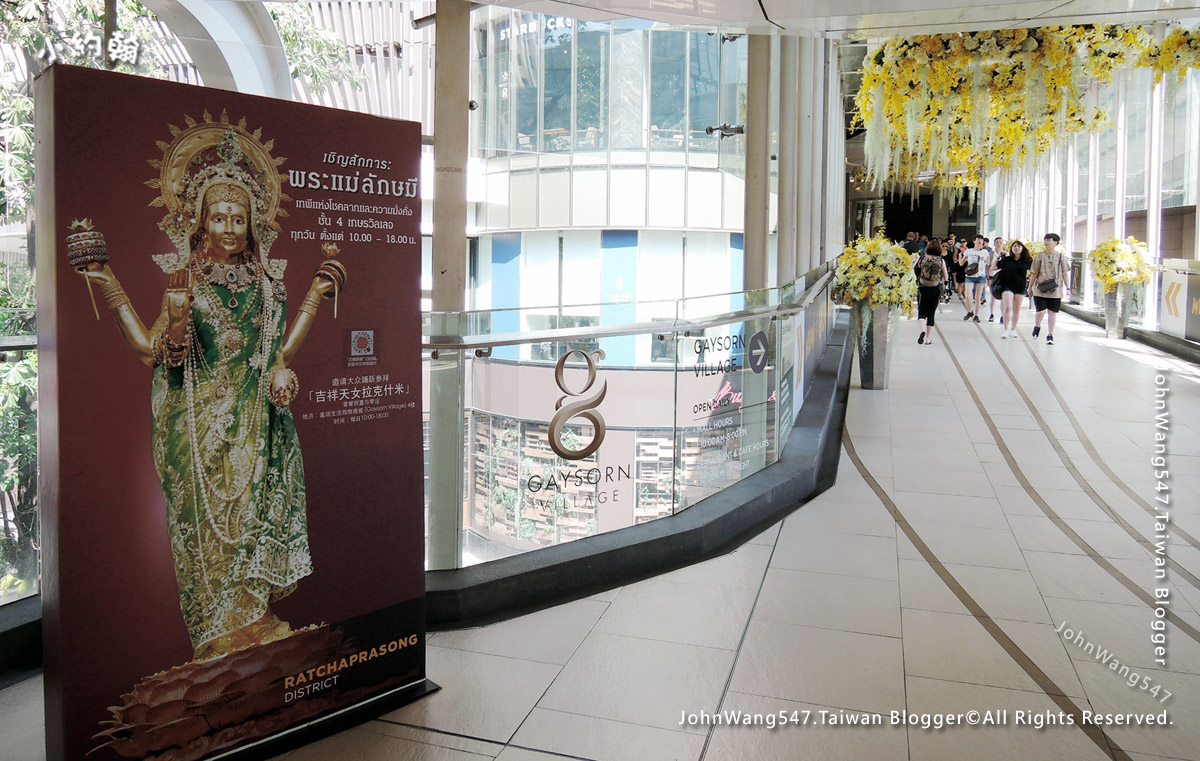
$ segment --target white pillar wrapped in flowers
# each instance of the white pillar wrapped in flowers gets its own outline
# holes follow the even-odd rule
[[[1111,237],[1088,254],[1096,278],[1104,286],[1105,322],[1107,338],[1125,339],[1131,303],[1132,286],[1148,282],[1155,269],[1148,261],[1146,245],[1131,236],[1122,241]]]
[[[912,256],[900,246],[878,235],[873,238],[860,238],[852,245],[847,245],[838,260],[832,294],[834,301],[851,307],[853,319],[852,333],[858,355],[861,387],[865,389],[884,389],[888,388],[891,342],[894,329],[894,313],[902,309],[907,317],[912,317],[916,288]]]

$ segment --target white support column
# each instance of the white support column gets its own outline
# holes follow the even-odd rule
[[[812,94],[814,87],[812,64],[813,38],[801,36],[798,40],[798,109],[798,154],[796,208],[797,232],[797,274],[804,274],[816,266],[811,244],[812,209],[814,194],[813,158],[811,150],[814,115],[812,109]],[[879,224],[873,220],[872,225]]]
[[[1162,253],[1162,182],[1163,136],[1165,82],[1161,81],[1154,85],[1151,91],[1148,132],[1146,179],[1147,211],[1147,247],[1151,256],[1161,260]],[[1158,330],[1159,323],[1159,278],[1153,276],[1147,285],[1143,319],[1143,328]],[[1158,37],[1163,36],[1160,28]]]
[[[1073,255],[1081,250],[1075,232],[1075,210],[1078,200],[1078,168],[1075,138],[1073,136],[1067,144],[1066,151],[1066,196],[1064,214],[1063,249]],[[1072,283],[1073,290],[1080,284]]]
[[[466,173],[468,154],[468,132],[470,4],[464,0],[442,0],[437,4],[436,17],[435,57],[433,230],[432,251],[433,273],[432,310],[437,314],[431,329],[434,334],[456,334],[460,329],[458,315],[464,310],[467,269],[465,237],[467,204],[466,197]],[[457,352],[445,352],[445,356],[431,361],[430,390],[430,492],[428,569],[453,569],[459,564],[463,503],[463,457],[464,378],[463,357]]]
[[[825,149],[827,171],[822,185],[825,193],[825,238],[821,263],[833,259],[840,255],[845,232],[847,174],[845,158],[845,118],[843,112],[840,67],[840,51],[836,42],[830,40],[827,62],[827,82]]]
[[[1128,148],[1127,141],[1128,132],[1127,127],[1126,89],[1127,79],[1125,73],[1120,73],[1116,91],[1116,115],[1115,119],[1116,139],[1116,158],[1113,229],[1113,236],[1118,239],[1124,239],[1126,228],[1126,197]]]
[[[1086,210],[1086,235],[1084,247],[1085,254],[1097,246],[1097,218],[1100,162],[1099,137],[1098,133],[1088,133],[1088,192]],[[1085,258],[1084,262],[1083,289],[1084,298],[1083,307],[1090,309],[1094,308],[1096,303],[1095,283],[1090,262]],[[1097,89],[1093,86],[1089,98],[1094,109],[1098,98]]]
[[[778,215],[777,280],[779,285],[790,283],[797,278],[797,223],[796,214],[797,170],[797,146],[798,42],[794,36],[782,36],[780,42],[780,142],[778,162]]]
[[[767,288],[768,267],[767,263],[769,210],[770,148],[771,136],[770,113],[771,78],[771,36],[753,34],[749,36],[748,49],[746,140],[746,168],[744,222],[744,286],[746,290]]]
[[[812,48],[812,93],[810,147],[810,155],[812,159],[810,181],[814,187],[810,206],[809,229],[808,239],[810,252],[809,269],[819,266],[821,259],[822,201],[823,139],[824,134],[823,121],[825,88],[823,87],[825,63],[824,46],[823,39],[813,39]]]

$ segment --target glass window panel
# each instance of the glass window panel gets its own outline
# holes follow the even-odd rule
[[[1114,233],[1113,216],[1115,212],[1116,186],[1116,152],[1117,137],[1115,122],[1117,115],[1116,110],[1115,85],[1101,88],[1099,106],[1112,123],[1100,135],[1098,191],[1096,208],[1098,241],[1106,239]]]
[[[621,151],[624,155],[614,155],[614,161],[632,158],[627,152],[632,150],[643,151],[645,146],[644,101],[644,78],[646,30],[613,27],[611,41],[612,50],[611,85],[611,144],[614,151]],[[644,154],[637,158],[644,161]]]
[[[1192,204],[1187,189],[1194,186],[1195,146],[1191,145],[1192,132],[1189,114],[1195,112],[1197,107],[1194,96],[1197,82],[1196,72],[1189,72],[1183,83],[1178,82],[1174,76],[1167,76],[1164,81],[1164,104],[1162,165],[1162,205],[1164,209]]]
[[[1076,135],[1075,140],[1077,183],[1076,203],[1074,212],[1075,232],[1075,240],[1080,242],[1081,246],[1085,240],[1086,230],[1086,222],[1089,199],[1089,137],[1087,133]]]
[[[1126,181],[1125,196],[1126,212],[1145,210],[1147,206],[1147,195],[1146,188],[1150,98],[1152,83],[1152,73],[1147,69],[1135,69],[1129,76],[1126,88]]]
[[[686,32],[656,30],[651,33],[650,106],[650,147],[652,151],[683,151],[685,138],[686,100],[685,90],[687,37]]]
[[[492,58],[489,54],[489,9],[475,13],[472,18],[473,32],[471,41],[472,51],[471,83],[470,87],[471,95],[477,102],[479,107],[471,113],[470,145],[474,156],[486,156],[488,147],[494,142],[488,138],[494,135],[495,129],[494,122],[495,92],[494,83],[489,81],[489,75],[493,72]]]
[[[572,55],[573,43],[571,20],[563,17],[543,17],[543,63],[544,69],[542,91],[543,125],[541,149],[547,152],[569,152],[571,143]]]
[[[519,13],[514,17],[520,21],[514,29],[513,42],[513,74],[516,106],[515,111],[515,151],[520,152],[535,152],[538,146],[538,126],[540,106],[539,88],[540,52],[539,14]]]
[[[691,35],[688,84],[689,129],[688,134],[688,146],[690,151],[717,152],[717,140],[705,133],[706,127],[719,125],[720,49],[720,36],[696,33]]]
[[[493,43],[494,57],[492,85],[495,89],[495,95],[491,97],[495,105],[489,113],[489,121],[494,118],[494,137],[489,146],[493,151],[492,155],[503,155],[513,149],[512,112],[512,104],[514,100],[514,87],[512,66],[513,28],[513,13],[506,12],[493,20]]]
[[[575,152],[602,151],[607,150],[609,41],[609,30],[607,26],[593,23],[577,22],[576,47],[575,117],[576,123]]]
[[[744,125],[746,116],[746,84],[748,68],[748,37],[744,35],[728,42],[722,36],[721,51],[721,78],[719,104],[720,123],[732,125]],[[745,174],[745,135],[737,135],[718,140],[719,164],[722,169],[744,180]]]

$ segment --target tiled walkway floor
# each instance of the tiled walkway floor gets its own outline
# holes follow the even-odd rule
[[[417,704],[285,756],[290,761],[433,759],[439,761],[548,761],[565,758],[617,761],[804,759],[1200,759],[1200,533],[1200,370],[1131,342],[1110,342],[1096,329],[1064,316],[1053,347],[1029,339],[1032,315],[1023,317],[1022,338],[1001,340],[999,325],[963,323],[960,309],[947,307],[941,317],[946,332],[932,348],[915,345],[915,323],[899,321],[889,391],[852,390],[838,484],[790,517],[729,556],[488,628],[431,635],[428,672],[444,689]],[[41,758],[36,680],[0,693],[0,755],[15,761]],[[1156,492],[1153,468],[1155,378],[1167,380],[1169,492]],[[718,710],[805,717],[807,726],[721,726],[681,723],[681,714]],[[1164,493],[1171,498],[1167,582],[1156,582],[1153,558],[1154,519],[1146,507]],[[1153,714],[1165,709],[1175,724],[1167,727],[1078,727],[1082,712]],[[947,713],[1004,716],[999,725],[933,727],[889,725],[894,710],[934,721]],[[1157,665],[1151,643],[1154,589],[1168,587],[1167,666]],[[1064,624],[1138,673],[1138,686],[1056,632]],[[881,714],[883,726],[861,727],[827,721],[861,711]],[[1061,723],[1040,729],[1027,723],[1048,717]],[[1161,705],[1150,688],[1173,693]]]

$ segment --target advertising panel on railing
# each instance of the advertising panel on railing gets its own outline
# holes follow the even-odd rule
[[[40,394],[46,591],[44,597],[46,728],[49,759],[205,759],[235,753],[372,700],[401,702],[431,688],[425,678],[419,274],[419,124],[92,70],[55,66],[37,80]]]
[[[761,469],[776,459],[777,345],[775,333],[777,323],[769,319],[759,319],[706,329],[703,335],[680,337],[679,368],[677,376],[677,448],[680,453],[680,477],[685,503],[692,504],[733,484]]]
[[[537,360],[525,361],[491,358],[472,359],[468,406],[467,487],[468,528],[463,546],[465,565],[538,548],[572,541],[671,515],[676,508],[673,363],[654,363],[631,367],[624,356],[614,360],[607,350],[594,348],[595,342],[587,339],[568,343],[547,342]]]

